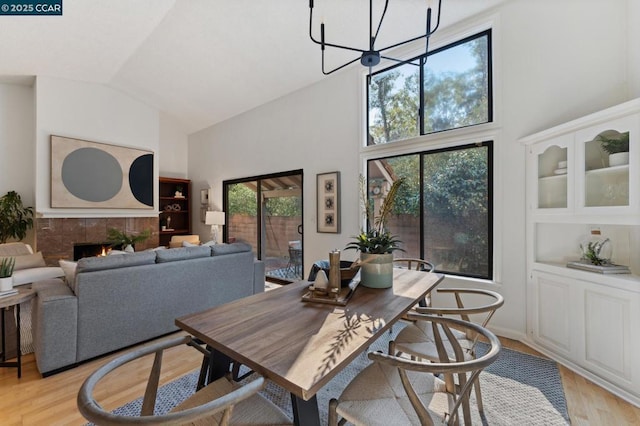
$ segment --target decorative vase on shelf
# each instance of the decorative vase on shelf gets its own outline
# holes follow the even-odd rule
[[[625,165],[629,164],[629,152],[619,152],[617,153],[609,154],[609,166],[611,167]]]
[[[593,230],[590,235],[584,238],[580,245],[580,247],[582,254],[582,262],[598,266],[605,266],[611,264],[612,252],[612,245],[610,239],[602,236],[599,230]]]
[[[130,253],[134,253],[135,251],[135,250],[132,244],[128,244],[124,247],[124,251]]]

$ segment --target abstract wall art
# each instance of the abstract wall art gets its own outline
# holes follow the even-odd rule
[[[87,208],[152,209],[154,205],[154,153],[149,151],[52,135],[51,140],[51,208]]]
[[[317,232],[322,233],[340,233],[340,172],[332,172],[317,175]]]

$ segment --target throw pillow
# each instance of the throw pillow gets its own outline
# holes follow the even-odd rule
[[[75,294],[75,280],[77,265],[77,263],[73,261],[63,260],[62,259],[58,262],[60,267],[63,271],[65,275],[65,279],[66,283],[69,287]]]
[[[198,244],[194,244],[188,241],[183,241],[182,244],[183,247],[196,247],[200,245]]]
[[[204,246],[212,246],[218,243],[214,242],[216,241],[210,240],[212,241],[208,241],[202,244]]]
[[[13,257],[15,260],[15,265],[14,270],[20,270],[41,267],[45,267],[46,265],[41,252],[36,252],[38,253],[20,255],[8,256],[0,256],[0,262],[7,257]]]
[[[32,254],[33,252],[27,244],[20,242],[14,242],[8,243],[0,244],[0,256],[8,257],[12,257]]]

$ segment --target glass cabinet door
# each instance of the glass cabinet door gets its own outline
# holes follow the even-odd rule
[[[578,160],[579,174],[578,179],[583,182],[578,192],[578,205],[585,208],[605,208],[612,207],[620,212],[627,211],[637,203],[637,196],[629,189],[632,183],[636,188],[637,172],[637,151],[638,121],[636,117],[632,116],[622,118],[588,128],[576,133],[576,142],[579,154]]]
[[[568,150],[567,146],[549,145],[542,153],[538,154],[537,159],[538,192],[537,209],[562,208],[568,207],[568,159]]]
[[[609,129],[597,134],[592,140],[584,141],[584,149],[585,155],[584,162],[585,184],[584,192],[585,202],[585,207],[614,206],[629,206],[629,131]]]

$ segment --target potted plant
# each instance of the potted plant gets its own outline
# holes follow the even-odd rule
[[[608,237],[607,239],[591,241],[580,244],[580,248],[582,252],[583,261],[598,266],[607,265],[611,263],[611,256],[610,241]]]
[[[20,195],[14,191],[10,191],[0,198],[0,243],[4,243],[10,238],[14,238],[20,240],[26,236],[27,230],[33,228],[33,209],[30,207],[24,207]]]
[[[2,258],[2,262],[0,262],[0,291],[3,292],[11,290],[13,288],[12,279],[12,275],[15,265],[15,258],[12,257]]]
[[[598,135],[597,140],[600,142],[603,149],[609,156],[609,166],[616,166],[629,164],[629,131],[615,136],[606,136],[603,134]]]
[[[108,233],[107,240],[112,243],[117,244],[121,244],[126,252],[134,252],[134,245],[139,242],[145,241],[147,239],[151,236],[151,230],[144,230],[137,235],[131,234],[127,234],[124,232],[114,228],[109,228]]]
[[[361,177],[360,185],[361,193],[361,199],[367,218],[367,229],[352,238],[356,239],[347,245],[346,249],[360,250],[361,284],[368,287],[379,288],[390,288],[393,283],[393,252],[397,250],[404,251],[399,246],[402,242],[389,232],[386,227],[386,222],[393,209],[398,190],[405,180],[401,178],[393,182],[376,216],[372,204],[368,199],[365,178]]]

